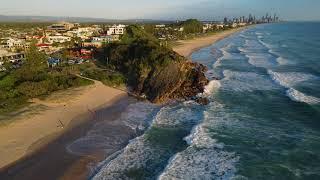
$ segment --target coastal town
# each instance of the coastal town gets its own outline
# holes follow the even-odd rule
[[[17,68],[21,66],[25,58],[25,54],[31,45],[35,45],[39,51],[44,52],[49,56],[47,62],[50,67],[55,66],[63,61],[67,64],[80,64],[94,59],[94,54],[96,50],[108,44],[115,42],[119,42],[124,34],[128,25],[120,24],[85,24],[64,22],[61,22],[45,26],[45,24],[38,24],[28,29],[19,27],[19,23],[15,25],[19,28],[15,28],[5,24],[0,27],[0,71],[5,71],[4,62],[10,62],[13,68]],[[173,23],[161,24],[141,24],[140,26],[157,37],[164,45],[174,41],[187,39],[189,38],[229,29],[241,27],[254,24],[278,22],[280,18],[275,15],[273,16],[267,14],[260,19],[258,19],[250,14],[248,17],[243,16],[238,18],[226,18],[222,21],[205,21],[201,22],[200,30],[193,30],[185,29],[183,22],[177,21]]]
[[[124,0],[120,1],[102,0],[2,0],[0,4],[0,180],[299,180],[320,180],[320,12],[320,0]]]
[[[34,22],[30,23],[6,22],[0,24],[0,150],[1,157],[0,166],[0,179],[62,179],[87,179],[93,169],[88,168],[89,164],[97,164],[123,148],[132,139],[144,133],[146,122],[135,124],[134,118],[141,122],[145,112],[135,114],[135,109],[131,110],[131,104],[138,104],[137,109],[144,108],[144,103],[153,107],[173,101],[192,100],[199,106],[205,106],[210,104],[210,100],[203,95],[210,84],[210,79],[219,79],[212,74],[206,75],[207,67],[198,62],[191,61],[189,56],[196,50],[210,45],[229,36],[259,24],[277,23],[281,20],[275,15],[267,14],[260,19],[252,15],[235,18],[224,18],[219,21],[200,21],[196,19],[188,19],[181,21],[154,22],[144,23],[139,22],[119,23]],[[106,138],[99,142],[102,146],[106,143],[108,150],[95,146],[94,142],[100,138],[95,137],[80,145],[87,151],[83,154],[70,143],[87,135],[89,129],[102,121],[102,133],[107,133]],[[176,133],[180,136],[172,141],[171,146],[180,145],[179,141],[187,134]],[[129,114],[127,123],[123,114],[128,107]],[[93,149],[87,150],[85,146],[90,144],[94,145]],[[72,172],[75,165],[77,173]],[[156,134],[156,138],[161,137]]]

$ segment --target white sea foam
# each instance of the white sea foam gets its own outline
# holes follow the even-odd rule
[[[211,95],[221,87],[221,84],[219,80],[211,80],[207,86],[205,86],[204,91],[201,95],[200,93],[200,96],[204,96],[207,97]]]
[[[280,56],[280,58],[279,56],[276,60],[279,65],[283,65],[292,64],[289,60],[284,58]]]
[[[223,60],[227,59],[231,59],[232,57],[231,53],[228,52],[227,49],[230,48],[230,45],[229,45],[225,47],[220,49],[222,53],[222,56],[219,58],[217,60],[214,64],[213,67],[216,68],[222,65],[223,64],[221,64]]]
[[[190,146],[185,150],[175,155],[173,159],[169,163],[165,170],[158,178],[160,180],[183,179],[218,179],[225,180],[229,179],[233,177],[236,171],[235,164],[239,158],[233,153],[229,153],[218,149],[204,148],[201,149]]]
[[[316,79],[319,77],[309,74],[294,72],[288,72],[284,73],[274,72],[270,69],[268,72],[274,81],[280,85],[288,89],[286,93],[289,98],[294,101],[307,103],[310,104],[317,104],[320,102],[320,98],[315,97],[306,95],[303,93],[293,88],[295,86],[302,82],[303,82]]]
[[[218,60],[213,64],[213,68],[217,68],[221,66],[222,65],[224,61],[233,61],[242,60],[243,58],[241,55],[240,57],[238,53],[232,53],[233,49],[230,48],[236,48],[234,47],[233,46],[229,44],[229,45],[225,47],[220,49],[222,53],[222,56],[216,59]]]
[[[240,159],[233,153],[227,152],[223,150],[223,144],[218,142],[210,137],[209,131],[207,129],[208,125],[209,126],[213,124],[209,121],[209,114],[205,112],[205,117],[203,122],[194,128],[189,136],[185,138],[190,146],[185,150],[176,154],[169,162],[163,173],[159,176],[158,180],[181,179],[230,179],[235,176],[236,169],[234,164]],[[219,104],[215,103],[211,103],[209,107],[214,106],[218,108],[222,108],[223,106]]]
[[[237,49],[244,54],[251,53],[266,53],[269,49],[258,41],[259,40],[254,39],[252,40],[246,40],[244,46]]]
[[[197,111],[198,110],[193,108],[198,104],[193,101],[188,101],[181,104],[172,106],[168,106],[161,108],[161,109],[157,114],[153,121],[153,126],[160,127],[172,127],[183,126],[187,124],[197,124],[199,121],[199,114],[196,113]]]
[[[252,65],[258,67],[270,68],[275,66],[278,63],[273,59],[274,57],[272,55],[264,53],[248,53],[247,52],[246,57],[248,57],[248,62]]]
[[[250,37],[243,34],[240,34],[240,38],[241,37],[245,39],[249,39]]]
[[[152,157],[156,154],[154,151],[155,149],[151,147],[151,146],[147,144],[143,136],[139,137],[134,140],[128,145],[125,148],[116,158],[112,160],[103,167],[101,169],[94,177],[93,180],[104,180],[123,179],[127,179],[126,175],[125,174],[128,170],[133,169],[137,169],[143,167],[147,165],[148,160],[152,160]]]
[[[259,39],[258,41],[263,45],[269,49],[272,49],[273,47],[274,46],[270,44],[263,41],[264,40]]]
[[[148,116],[157,108],[154,104],[142,102],[140,102],[133,104],[129,105],[125,112],[121,114],[121,119],[124,123],[127,126],[133,129],[134,130],[138,129],[140,130],[144,130],[148,127],[150,122]]]
[[[78,139],[71,143],[66,147],[67,151],[73,154],[80,155],[86,155],[90,154],[94,150],[99,150],[107,152],[105,153],[110,153],[121,146],[124,143],[128,141],[128,136],[118,131],[124,130],[125,126],[129,127],[133,130],[144,130],[149,126],[151,119],[147,117],[158,107],[149,103],[139,102],[137,103],[131,104],[126,108],[117,121],[111,121],[107,119],[103,121],[97,123],[89,130],[85,136]]]
[[[129,170],[136,169],[146,169],[150,166],[149,162],[154,162],[158,161],[162,154],[165,154],[166,149],[156,147],[151,143],[147,139],[146,134],[145,134],[131,141],[118,156],[111,161],[104,165],[94,179],[127,179],[126,174]],[[196,124],[199,119],[197,112],[192,109],[196,107],[194,102],[189,101],[181,104],[169,105],[161,108],[152,122],[152,126],[150,127],[165,128],[182,127],[187,124]]]
[[[304,73],[296,72],[275,72],[271,70],[268,70],[268,72],[273,80],[282,86],[287,87],[285,88],[290,88],[302,82],[316,79],[319,77],[313,75]]]
[[[204,124],[200,124],[200,125],[195,126],[192,130],[190,135],[184,138],[185,141],[190,145],[197,146],[195,147],[202,148],[217,148],[221,149],[223,148],[223,144],[219,144],[215,139],[210,138],[206,131],[206,129],[204,126]]]
[[[221,80],[221,89],[228,91],[236,91],[240,92],[249,91],[249,92],[257,90],[270,90],[275,89],[277,88],[271,80],[266,76],[251,72],[241,72],[228,70],[224,70],[223,73],[225,78]]]
[[[302,102],[309,104],[319,104],[320,102],[320,98],[317,98],[312,96],[308,96],[292,88],[290,88],[287,92],[288,97],[290,97],[293,101]]]

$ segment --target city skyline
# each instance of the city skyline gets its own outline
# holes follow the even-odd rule
[[[91,0],[89,6],[87,1],[81,0],[71,0],[67,1],[57,0],[29,0],[27,4],[22,4],[20,0],[13,0],[9,1],[1,2],[0,15],[44,16],[79,17],[81,17],[115,19],[154,19],[169,20],[195,18],[203,20],[222,19],[226,16],[229,17],[237,17],[249,14],[250,13],[260,17],[264,16],[266,13],[277,14],[283,19],[288,20],[320,20],[320,14],[317,12],[320,7],[320,1],[312,0],[282,0],[284,1],[272,0],[267,1],[261,0],[203,0],[199,1],[193,0],[186,1],[180,0],[171,1],[167,0],[160,1],[152,0],[140,0],[135,2],[127,0],[119,1],[117,2],[113,1]]]

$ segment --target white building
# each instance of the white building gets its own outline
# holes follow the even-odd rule
[[[159,24],[154,26],[157,28],[165,28],[167,26],[164,24]]]
[[[219,29],[223,29],[224,28],[224,24],[218,24],[215,26]]]
[[[214,28],[216,26],[214,24],[210,24],[208,23],[203,25],[203,30],[206,31]]]
[[[52,44],[53,43],[63,43],[71,41],[71,37],[64,36],[60,35],[56,35],[54,36],[49,36],[47,37],[48,41]]]
[[[15,62],[18,61],[23,60],[25,57],[26,56],[22,53],[12,53],[2,49],[0,49],[0,65],[3,65],[5,61]]]
[[[50,31],[67,31],[75,27],[75,24],[70,23],[66,22],[62,22],[60,23],[51,25],[46,28]]]
[[[10,49],[25,48],[26,44],[26,41],[21,39],[20,39],[6,38],[8,39],[3,39],[1,45],[2,48]]]
[[[96,34],[100,34],[98,33],[102,31],[102,29],[98,27],[84,27],[76,29],[75,29],[71,31],[69,31],[63,34],[70,37],[78,37],[84,40],[87,39],[91,39],[89,38],[95,35]]]
[[[114,25],[108,29],[110,30],[107,31],[107,35],[123,35],[125,30],[126,25],[125,27],[125,25],[118,24],[120,25]]]

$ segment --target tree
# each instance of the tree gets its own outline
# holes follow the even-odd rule
[[[26,60],[22,66],[22,67],[17,70],[14,74],[15,74],[16,78],[22,81],[29,80],[37,80],[41,79],[41,75],[42,75],[46,66],[46,63],[47,57],[43,52],[39,52],[35,44],[35,42],[33,42],[30,47],[26,54]]]
[[[203,24],[199,21],[195,19],[189,19],[183,22],[182,23],[182,27],[184,28],[184,32],[188,34],[193,33],[199,33],[203,32]]]
[[[145,26],[144,24],[144,29],[147,33],[152,34],[154,35],[155,33],[155,26],[150,24],[146,24]]]

